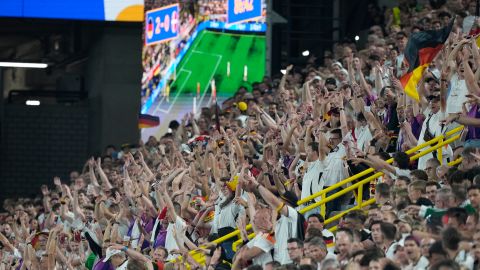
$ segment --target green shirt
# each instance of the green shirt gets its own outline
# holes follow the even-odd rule
[[[85,267],[90,270],[92,270],[96,259],[97,258],[95,254],[92,252],[87,258],[85,262]]]

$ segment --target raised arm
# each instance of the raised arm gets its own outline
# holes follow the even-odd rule
[[[449,122],[455,122],[459,123],[463,125],[471,126],[480,127],[480,119],[466,116],[459,114],[453,114],[453,115],[448,117],[446,121]]]
[[[47,242],[46,248],[47,256],[47,261],[48,269],[55,269],[56,263],[56,251],[57,245],[56,247],[57,236],[60,230],[61,230],[61,226],[59,224],[57,227],[53,228],[50,232]]]
[[[380,171],[387,171],[391,173],[395,173],[395,167],[389,164],[385,161],[378,157],[373,155],[368,155],[367,157],[370,162],[369,163],[376,169]]]
[[[155,175],[151,170],[146,163],[144,159],[144,157],[141,151],[138,152],[139,156],[140,162],[144,172],[146,173],[147,177],[147,181],[149,182],[155,178]]]
[[[348,126],[345,111],[343,103],[343,97],[341,96],[339,96],[339,100],[338,104],[340,112],[340,120],[341,126],[340,126],[342,134],[342,140],[348,133]]]
[[[478,95],[480,94],[480,88],[476,79],[475,81],[475,76],[471,68],[469,63],[470,57],[470,49],[466,45],[463,51],[463,63],[465,80],[468,91],[473,94]],[[477,46],[474,44],[472,44],[472,46]],[[478,63],[477,65],[477,70],[478,68]]]
[[[128,257],[132,259],[143,263],[147,270],[154,270],[153,265],[151,260],[139,252],[134,249],[124,246],[116,244],[113,245],[109,247],[115,249],[119,250],[124,251]]]
[[[285,90],[286,81],[289,73],[293,68],[293,65],[288,65],[290,66],[287,66],[285,74],[283,75],[279,85],[279,90],[281,91]]]
[[[262,197],[272,208],[273,209],[277,209],[282,215],[287,216],[288,216],[288,210],[286,206],[285,208],[285,203],[276,196],[270,191],[262,185],[252,176],[247,176],[247,180],[252,187],[259,192],[259,193]]]
[[[169,195],[165,185],[161,185],[162,198],[164,199],[167,209],[169,217],[170,215],[171,220],[176,221],[177,219],[177,214],[175,211],[175,209],[172,201]]]
[[[101,181],[102,179],[102,184],[105,189],[109,190],[113,188],[113,187],[109,181],[108,178],[104,172],[101,166],[101,159],[100,156],[97,160],[96,167],[97,171],[99,174]]]
[[[99,187],[100,186],[96,177],[94,169],[95,167],[95,161],[93,157],[91,157],[88,161],[89,175],[92,185]]]

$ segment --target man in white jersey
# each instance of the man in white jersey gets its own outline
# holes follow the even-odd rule
[[[250,187],[258,191],[264,200],[269,204],[272,209],[276,209],[279,215],[279,217],[275,224],[275,235],[274,254],[273,259],[283,264],[287,264],[292,262],[288,254],[288,239],[297,237],[297,222],[299,213],[292,207],[296,205],[297,198],[291,191],[287,191],[280,196],[283,200],[283,201],[258,182],[254,177],[248,175],[248,180]]]

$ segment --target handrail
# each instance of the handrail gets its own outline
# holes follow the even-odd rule
[[[296,205],[300,205],[312,200],[327,193],[364,176],[375,171],[372,167],[345,179],[333,185],[318,192],[298,201]],[[413,148],[406,151],[406,154],[411,154],[432,144],[437,142],[442,139],[450,136],[462,130],[464,126],[460,126],[448,132],[444,135],[441,135],[419,145]],[[391,158],[386,161],[388,164],[393,163],[393,158]]]
[[[460,126],[447,132],[443,135],[441,135],[410,149],[405,152],[409,155],[435,143],[437,144],[410,157],[410,160],[415,160],[448,144],[460,138],[460,134],[450,137],[451,136],[463,130],[464,126]],[[383,172],[378,172],[346,188],[319,201],[309,205],[298,211],[302,214],[310,210],[325,204],[347,193],[356,189],[362,189],[364,184],[368,183],[384,174]],[[341,181],[336,184],[303,199],[297,202],[297,205],[300,205],[344,185],[349,183],[375,171],[372,167],[357,174],[347,178]],[[364,202],[361,199],[361,194],[359,194],[359,200],[357,205],[336,215],[325,220],[325,225],[339,219],[349,212],[375,203],[375,198],[372,198]],[[214,240],[212,243],[218,244],[239,235],[241,233],[237,228],[236,230],[228,234]],[[204,262],[205,258],[201,252],[194,250],[189,252],[199,263]],[[453,166],[459,164],[463,158],[459,158],[447,164]],[[253,225],[249,224],[246,227],[247,231],[251,229]],[[387,162],[392,163],[394,158],[390,158]],[[235,247],[241,241],[239,240],[234,243]],[[254,237],[255,233],[251,233],[248,237]],[[333,231],[337,228],[335,226],[333,230]]]
[[[376,202],[376,198],[372,198],[367,201],[363,202],[362,201],[361,207],[359,207],[360,205],[355,206],[340,213],[326,220],[324,224],[326,225],[338,219],[339,219],[349,212],[355,210],[368,206]],[[447,165],[450,167],[457,165],[463,160],[461,156],[455,160],[448,163]],[[337,226],[334,226],[328,229],[332,232],[334,232],[337,230]]]
[[[342,190],[322,200],[309,205],[298,212],[302,211],[306,212],[310,210],[328,202],[354,189],[360,185],[366,184],[372,180],[382,176],[385,174],[382,172],[378,172],[373,175]],[[411,157],[410,158],[411,161],[418,159],[420,157],[425,155],[458,139],[461,135],[457,135],[439,144],[438,144],[418,154]]]
[[[327,203],[357,188],[361,188],[365,184],[383,175],[383,172],[377,172],[377,173],[351,186],[328,197],[323,200],[299,210],[300,213],[303,214],[314,208],[318,207]],[[361,201],[360,203],[353,207],[343,211],[334,216],[329,218],[324,221],[324,225],[327,225],[339,219],[348,213],[355,210],[361,209],[367,206],[374,204],[377,200],[375,198],[371,198],[366,201]],[[448,140],[439,145],[440,148],[459,138],[459,135],[456,136]],[[458,164],[462,161],[462,157],[455,160],[448,163],[448,166],[454,166]],[[236,246],[242,242],[241,240],[237,240],[237,241],[233,243],[233,250],[236,251]],[[337,225],[328,229],[332,232],[336,231]],[[248,238],[250,239],[254,237],[256,233],[248,234]],[[419,158],[417,157],[411,157],[411,161]],[[360,190],[358,194],[361,194]]]

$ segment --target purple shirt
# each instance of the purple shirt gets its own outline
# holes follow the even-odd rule
[[[470,126],[466,126],[468,127],[468,131],[467,135],[466,140],[479,139],[480,139],[480,128],[478,127]],[[480,118],[480,114],[478,110],[479,109],[477,104],[473,105],[467,114],[468,117],[476,118]]]
[[[416,139],[418,139],[421,132],[422,125],[424,120],[423,117],[424,116],[418,115],[415,117],[414,117],[409,121],[411,126],[412,132]]]
[[[115,269],[111,263],[109,262],[104,263],[103,261],[104,257],[102,257],[94,266],[92,270],[115,270]]]

